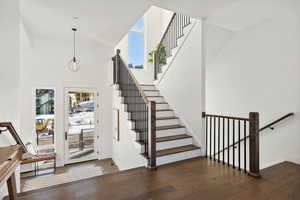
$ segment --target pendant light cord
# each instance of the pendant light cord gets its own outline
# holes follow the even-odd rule
[[[72,29],[74,30],[74,59],[76,55],[75,54],[75,46],[76,48],[75,44],[76,46],[75,41],[75,37],[76,29]]]

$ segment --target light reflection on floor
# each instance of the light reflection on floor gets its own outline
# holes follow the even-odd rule
[[[93,177],[111,173],[118,172],[119,170],[117,166],[112,163],[114,162],[110,159],[106,159],[104,160],[98,160],[79,163],[57,168],[55,176],[54,174],[43,175],[39,176],[34,176],[21,179],[21,192],[23,192],[38,189],[55,185],[61,184]]]

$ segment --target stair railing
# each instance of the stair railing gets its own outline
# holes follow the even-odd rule
[[[182,37],[184,34],[183,29],[190,24],[191,24],[191,18],[182,14],[178,13],[174,13],[166,29],[160,42],[157,47],[157,49],[154,53],[154,79],[157,80],[158,78],[158,74],[162,72],[162,66],[166,64],[167,57],[168,58],[172,56],[172,49],[176,48],[178,44],[177,43],[178,39]]]
[[[142,153],[147,157],[148,161],[148,169],[156,169],[156,105],[154,101],[149,101],[135,77],[131,71],[121,58],[120,54],[120,50],[117,50],[116,54],[113,58],[113,83],[118,86],[122,96],[126,105],[127,112],[131,113],[130,114],[130,120],[134,122],[134,130],[137,134],[137,141],[142,144]]]
[[[259,133],[264,130],[268,128],[273,129],[273,126],[281,121],[294,115],[292,112],[259,129],[259,113],[251,112],[248,118],[235,117],[229,116],[215,115],[203,113],[203,117],[205,120],[205,136],[206,152],[206,156],[215,161],[222,162],[223,164],[227,163],[228,166],[237,167],[240,171],[242,167],[246,173],[249,168],[248,174],[255,177],[260,177],[259,154]],[[247,164],[247,160],[249,160],[249,167]],[[247,139],[249,139],[249,143],[247,145]],[[243,161],[241,160],[241,156],[243,157]],[[225,153],[226,149],[228,151]]]

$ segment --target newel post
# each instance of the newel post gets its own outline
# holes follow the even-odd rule
[[[148,105],[148,124],[149,122],[148,129],[148,134],[149,132],[148,139],[148,155],[149,159],[148,164],[148,169],[153,170],[157,169],[156,168],[156,104],[154,101],[150,101]]]
[[[119,58],[120,54],[120,49],[117,49],[116,52],[116,57],[115,55],[112,59],[113,63],[113,84],[118,84],[119,80],[119,74],[120,56]]]
[[[259,113],[255,112],[251,112],[250,114],[249,112],[249,162],[250,166],[249,175],[256,177],[260,177],[260,173],[259,156]]]

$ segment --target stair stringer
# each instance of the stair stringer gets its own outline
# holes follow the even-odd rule
[[[132,130],[132,125],[129,119],[130,113],[126,112],[126,106],[123,102],[123,98],[119,96],[120,92],[118,89],[118,86],[113,86],[113,100],[114,98],[113,107],[115,109],[119,109],[119,125],[120,135],[119,141],[113,139],[112,159],[116,164],[120,170],[125,170],[133,168],[142,167],[147,166],[148,161],[142,154],[142,145],[136,142],[137,134],[136,132]],[[116,120],[113,118],[114,128],[115,126]]]

